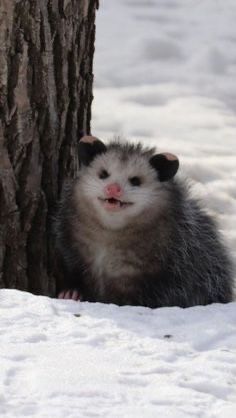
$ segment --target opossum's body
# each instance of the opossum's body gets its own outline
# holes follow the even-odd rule
[[[101,149],[97,151],[96,144],[81,145],[81,155],[85,163],[75,181],[66,185],[62,196],[56,224],[57,248],[63,260],[65,269],[65,288],[78,290],[82,300],[110,303],[148,306],[152,308],[164,306],[177,306],[186,307],[200,304],[204,305],[215,302],[228,302],[232,300],[232,279],[231,264],[213,221],[189,195],[184,183],[172,179],[178,168],[177,159],[170,154],[153,155],[153,150],[144,150],[139,146],[115,143],[111,144],[106,147],[97,142]]]

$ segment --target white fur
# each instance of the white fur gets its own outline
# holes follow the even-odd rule
[[[166,192],[159,182],[155,171],[149,163],[148,159],[143,156],[131,156],[128,161],[122,161],[113,149],[99,156],[91,163],[89,167],[84,168],[81,173],[81,186],[82,192],[93,206],[101,221],[105,227],[113,229],[119,229],[127,225],[131,220],[146,212],[150,214],[152,207],[156,215],[158,211],[158,207],[162,207],[166,200]],[[130,202],[133,204],[115,212],[111,212],[106,210],[98,199],[107,197],[104,190],[105,186],[113,182],[117,183],[121,186],[123,193],[121,200],[125,202]],[[140,186],[132,186],[129,181],[130,177],[139,176],[142,182]],[[104,179],[99,179],[99,173],[103,168],[110,174],[108,178]],[[78,198],[80,191],[78,190]]]

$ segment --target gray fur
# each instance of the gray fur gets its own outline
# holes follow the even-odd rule
[[[90,165],[82,168],[77,179],[66,184],[61,199],[55,225],[57,250],[63,261],[65,272],[64,288],[76,288],[81,294],[83,300],[111,303],[149,306],[153,308],[165,306],[176,306],[187,307],[195,305],[203,305],[216,302],[226,303],[232,301],[232,266],[214,222],[197,201],[191,198],[185,183],[174,179],[161,183],[155,171],[149,164],[150,157],[154,154],[154,150],[144,149],[140,146],[117,143],[109,144],[105,153],[94,158]],[[96,179],[98,167],[108,164],[108,171],[114,170],[113,181],[119,181],[123,184],[129,198],[141,203],[136,213],[135,204],[128,214],[105,216],[94,203],[92,196],[99,192],[101,180]],[[142,188],[132,190],[125,182],[125,176],[132,172],[136,177],[139,166],[141,175],[147,176],[146,185]]]

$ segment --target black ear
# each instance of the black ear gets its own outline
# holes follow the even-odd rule
[[[98,138],[91,136],[83,136],[80,140],[78,146],[79,160],[80,164],[82,164],[86,166],[88,166],[96,156],[106,151],[106,146]]]
[[[177,157],[173,154],[167,153],[163,153],[161,154],[157,154],[152,157],[151,156],[150,162],[151,166],[158,172],[158,177],[161,182],[169,180],[174,177],[178,170],[179,166],[179,161]]]

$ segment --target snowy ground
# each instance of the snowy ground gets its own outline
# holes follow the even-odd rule
[[[28,417],[37,418],[123,417],[128,418],[236,418],[236,303],[186,309],[174,308],[151,309],[54,300],[12,290],[0,290],[0,418]],[[135,140],[141,140],[177,154],[181,162],[181,175],[192,177],[194,193],[203,199],[211,212],[217,217],[222,230],[236,260],[236,91],[235,87],[236,65],[236,5],[234,0],[101,0],[97,20],[97,44],[95,64],[95,100],[93,110],[93,134],[106,139],[118,133]]]
[[[1,359],[0,388],[0,416],[6,418],[26,417],[69,418],[91,417],[174,418],[188,418],[192,417],[207,418],[235,418],[236,392],[236,361],[235,357],[236,337],[236,313],[235,304],[198,307],[184,310],[179,308],[165,308],[154,310],[138,307],[119,307],[112,305],[81,303],[70,301],[59,301],[12,290],[1,290],[0,295],[0,355]]]

